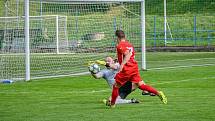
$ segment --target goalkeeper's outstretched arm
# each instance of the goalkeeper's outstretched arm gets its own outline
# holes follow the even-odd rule
[[[99,73],[93,74],[91,71],[91,75],[96,79],[104,78],[103,77],[103,73],[101,72],[97,72]]]
[[[118,66],[114,63],[107,62],[99,60],[94,61],[98,64],[103,65],[109,68],[116,69],[118,69]]]

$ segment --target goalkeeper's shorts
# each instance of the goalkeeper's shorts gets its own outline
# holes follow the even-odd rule
[[[125,99],[132,91],[132,82],[129,81],[124,84],[124,85],[119,88],[119,96],[123,99]]]

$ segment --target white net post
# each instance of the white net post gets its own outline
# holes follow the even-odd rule
[[[146,49],[145,34],[145,0],[142,0],[141,3],[141,35],[142,45],[142,49],[141,54],[142,52],[142,59],[141,57],[142,61],[142,65],[141,63],[142,66],[142,69],[145,70],[146,70]]]
[[[56,19],[56,51],[58,55],[59,53],[59,34],[58,29],[59,31],[59,24],[58,26],[59,20],[58,22],[59,18],[57,14]]]
[[[164,46],[168,45],[167,44],[167,20],[166,7],[166,0],[164,0]]]
[[[64,32],[66,43],[66,48],[68,52],[69,50],[69,44],[68,39],[67,26],[67,16],[65,17],[64,26]]]
[[[56,36],[58,36],[58,55],[59,53],[61,54],[65,53],[69,53],[69,44],[68,40],[67,25],[67,16],[59,16],[59,14],[57,18],[58,18],[57,22],[58,20],[58,24],[56,24],[57,28],[56,29]]]
[[[25,38],[25,59],[26,73],[25,80],[28,81],[30,80],[30,44],[29,40],[30,42],[29,33],[29,0],[25,0],[25,34],[24,32]]]

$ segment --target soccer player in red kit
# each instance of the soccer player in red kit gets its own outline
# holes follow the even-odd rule
[[[139,73],[138,64],[136,60],[135,59],[135,53],[133,45],[127,41],[124,33],[122,30],[118,30],[114,33],[117,37],[117,45],[116,47],[117,51],[117,55],[120,66],[119,71],[116,75],[115,78],[115,83],[112,90],[112,97],[110,102],[107,102],[108,106],[113,107],[115,106],[115,102],[118,95],[118,89],[128,81],[130,81],[138,86],[138,88],[144,91],[144,90],[154,94],[158,96],[164,104],[167,104],[167,99],[162,91],[158,91],[154,88],[148,85],[144,84],[144,83],[141,78]]]

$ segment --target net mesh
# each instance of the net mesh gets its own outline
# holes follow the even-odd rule
[[[87,63],[92,60],[103,59],[108,56],[116,57],[115,50],[115,42],[114,33],[116,29],[123,29],[126,33],[127,37],[134,45],[137,52],[140,52],[141,45],[140,10],[140,2],[110,2],[106,3],[102,2],[45,2],[41,3],[37,1],[31,1],[30,4],[30,52],[30,69],[32,79],[37,78],[52,77],[70,75],[84,74],[88,72]],[[15,65],[22,63],[22,67],[19,67],[19,71],[14,70],[13,74],[15,73],[21,75],[19,78],[24,78],[25,73],[24,58],[24,23],[23,19],[19,14],[19,17],[12,19],[13,17],[8,17],[9,20],[14,20],[9,25],[12,27],[4,26],[5,18],[2,18],[2,26],[7,28],[3,29],[5,30],[11,29],[12,33],[16,33],[21,37],[17,37],[10,40],[4,38],[4,46],[1,51],[3,55],[1,58],[7,60],[6,62],[10,65],[13,63]],[[9,72],[14,69],[10,68],[6,69],[4,73],[9,77],[0,77],[3,78],[18,78],[17,76],[9,76]],[[2,57],[6,55],[12,58],[20,58],[12,61],[8,58]],[[6,40],[10,42],[15,43],[16,47],[5,42]],[[14,49],[5,49],[7,45]],[[9,35],[10,39],[14,35]],[[140,61],[140,56],[136,58]],[[23,4],[21,1],[19,5]],[[20,28],[16,29],[18,25]],[[17,30],[21,32],[15,32]],[[6,54],[10,52],[10,55]]]

